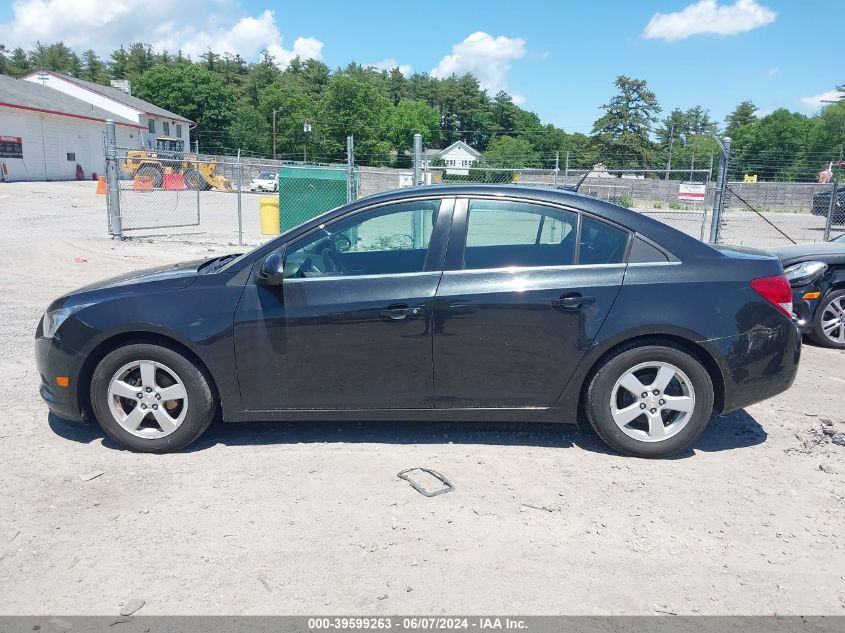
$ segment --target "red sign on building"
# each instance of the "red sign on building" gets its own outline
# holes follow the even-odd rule
[[[22,137],[12,136],[0,136],[0,158],[23,158],[22,145]]]

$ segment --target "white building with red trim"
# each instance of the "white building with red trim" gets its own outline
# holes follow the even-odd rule
[[[30,73],[22,77],[23,80],[49,87],[120,117],[137,123],[144,128],[140,138],[140,144],[136,144],[132,147],[180,151],[190,151],[190,139],[189,130],[195,126],[193,121],[132,95],[130,81],[114,82],[116,86],[107,86],[42,69]]]
[[[126,147],[141,147],[146,128],[137,120],[124,117],[41,84],[0,75],[0,182],[88,179],[104,174],[104,140],[105,122],[108,118],[115,120],[118,145]]]

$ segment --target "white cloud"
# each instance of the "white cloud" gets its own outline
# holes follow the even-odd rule
[[[780,71],[779,67],[773,67],[768,70],[768,74],[771,78],[772,77],[776,76],[779,72]]]
[[[512,95],[512,100],[514,104],[519,106],[523,105],[526,101],[526,99],[524,95],[518,93]]]
[[[835,101],[841,98],[843,93],[835,90],[832,90],[815,95],[803,97],[801,97],[800,101],[804,109],[809,112],[815,112],[828,104],[824,102]]]
[[[697,34],[734,35],[758,28],[775,21],[777,13],[753,0],[738,0],[732,5],[721,5],[715,0],[700,0],[679,11],[671,13],[655,13],[645,28],[643,35],[646,39],[661,39],[671,42],[681,40]]]
[[[236,0],[181,0],[167,5],[167,21],[152,25],[138,18],[149,13],[151,5],[148,0],[16,0],[12,6],[13,19],[0,25],[5,45],[29,47],[37,41],[48,43],[62,41],[71,48],[79,50],[92,48],[103,55],[120,45],[138,41],[149,43],[156,50],[181,51],[195,58],[210,49],[218,53],[238,53],[247,60],[266,47],[274,56],[283,68],[295,57],[321,59],[323,43],[312,37],[298,37],[291,49],[285,48],[273,11],[266,10],[257,16],[238,16],[239,6]]]
[[[380,70],[385,70],[389,71],[397,67],[401,73],[406,77],[410,75],[413,71],[412,67],[407,64],[399,64],[395,58],[390,57],[365,66],[370,67]]]
[[[506,88],[508,75],[513,61],[522,58],[526,55],[525,39],[519,38],[510,38],[503,36],[494,37],[484,32],[479,31],[472,34],[452,48],[452,54],[445,56],[431,72],[433,76],[443,78],[456,74],[473,73],[479,80],[482,88],[493,94]]]

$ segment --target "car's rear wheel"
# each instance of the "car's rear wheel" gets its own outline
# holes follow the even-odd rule
[[[695,357],[683,349],[668,344],[637,347],[623,351],[606,361],[594,375],[586,391],[585,407],[589,420],[599,436],[612,448],[624,454],[641,457],[663,457],[683,450],[691,445],[703,432],[712,414],[714,395],[712,382],[707,371]]]
[[[105,433],[120,444],[134,450],[146,452],[165,452],[179,449],[196,440],[207,428],[213,420],[216,408],[215,400],[208,381],[202,371],[184,356],[169,348],[147,344],[131,344],[113,351],[104,357],[93,372],[90,390],[91,403],[96,418]]]
[[[836,290],[828,293],[822,300],[815,311],[813,322],[813,333],[812,337],[816,342],[826,346],[845,350],[845,290]]]

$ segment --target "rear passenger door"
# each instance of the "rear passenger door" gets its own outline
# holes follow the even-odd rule
[[[570,209],[516,200],[478,198],[457,200],[444,273],[436,295],[434,318],[434,384],[436,408],[493,407],[545,407],[554,404],[607,316],[622,284],[630,234],[626,230]]]

